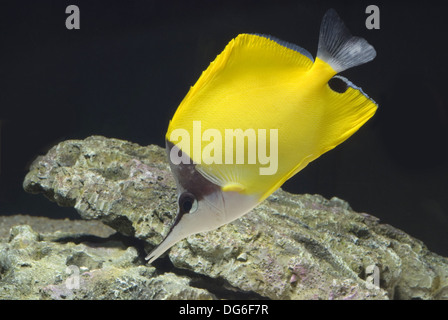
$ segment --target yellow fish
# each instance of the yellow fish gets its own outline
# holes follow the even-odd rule
[[[203,73],[181,103],[170,122],[166,135],[167,154],[178,188],[178,214],[165,239],[147,257],[150,263],[179,241],[190,235],[215,229],[240,217],[248,212],[277,189],[288,179],[307,166],[307,164],[344,141],[359,129],[375,112],[378,105],[361,90],[343,77],[335,76],[339,72],[372,60],[376,55],[374,48],[364,39],[352,35],[334,10],[330,8],[324,16],[321,26],[316,60],[305,49],[270,36],[251,34],[241,34],[232,40]]]

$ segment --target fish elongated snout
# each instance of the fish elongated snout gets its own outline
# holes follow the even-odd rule
[[[198,216],[190,213],[184,213],[181,206],[179,210],[177,214],[176,219],[171,227],[171,228],[164,240],[156,247],[153,250],[146,258],[150,264],[178,242],[191,235],[199,232],[208,231],[217,227],[213,224],[214,223],[205,218],[211,216],[206,214],[209,212],[208,207],[205,213],[205,217]]]
[[[186,238],[191,235],[203,232],[207,232],[229,223],[245,214],[258,204],[258,198],[241,194],[237,192],[224,192],[220,191],[201,195],[201,199],[196,203],[192,201],[193,197],[189,192],[181,193],[179,197],[179,201],[178,212],[175,220],[166,237],[146,258],[150,264],[178,242]]]
[[[176,231],[176,227],[175,227],[171,229],[171,230],[162,242],[157,246],[149,253],[145,259],[148,260],[148,264],[150,264],[158,258],[174,245],[179,241],[185,238],[177,233],[180,233]]]

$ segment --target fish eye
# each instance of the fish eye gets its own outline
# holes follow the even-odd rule
[[[180,195],[179,200],[179,207],[183,213],[193,213],[197,210],[198,206],[197,200],[195,196],[189,192],[185,192]]]
[[[347,91],[348,87],[347,83],[341,79],[337,77],[334,77],[330,79],[328,83],[329,87],[334,91],[338,93],[343,93]]]

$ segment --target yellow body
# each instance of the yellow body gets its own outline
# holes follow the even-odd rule
[[[198,153],[193,154],[192,150],[183,150],[198,164],[198,168],[205,176],[213,177],[215,181],[219,181],[223,191],[236,191],[243,194],[254,195],[261,201],[278,188],[288,179],[305,167],[308,163],[344,141],[360,128],[376,111],[377,105],[358,90],[350,87],[343,93],[337,93],[328,86],[328,82],[336,73],[330,65],[318,58],[314,62],[304,55],[265,37],[256,35],[242,34],[231,41],[223,51],[201,76],[183,100],[171,121],[166,136],[169,141],[174,129],[181,128],[193,133],[193,121],[201,121],[201,133],[210,128],[219,130],[224,138],[224,129],[278,129],[278,169],[275,175],[259,175],[259,165],[247,164],[214,164],[206,165]],[[202,148],[206,147],[207,143],[203,141]],[[170,141],[175,144],[179,141]]]

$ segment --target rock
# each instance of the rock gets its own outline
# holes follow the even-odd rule
[[[139,257],[137,250],[133,247],[126,247],[122,242],[107,238],[103,238],[101,242],[95,243],[86,241],[82,243],[67,242],[67,232],[59,241],[54,235],[51,241],[43,240],[42,235],[36,232],[28,225],[18,225],[11,228],[9,239],[0,239],[0,299],[149,299],[215,299],[214,295],[203,289],[195,288],[189,285],[191,279],[171,273],[158,274],[155,268],[144,264]],[[28,221],[35,222],[32,217],[27,217]],[[59,222],[52,220],[52,224],[57,225]],[[73,233],[74,239],[79,238]]]
[[[50,150],[46,156],[37,158],[31,166],[29,174],[25,177],[24,186],[25,190],[32,193],[43,193],[46,197],[62,206],[74,206],[83,219],[98,219],[123,234],[141,239],[148,239],[149,244],[153,246],[162,240],[162,234],[164,227],[174,218],[173,211],[176,199],[174,182],[165,159],[165,152],[160,148],[155,146],[143,147],[124,141],[99,137],[90,137],[83,141],[73,140],[61,143]]]
[[[59,239],[66,237],[71,237],[76,234],[79,237],[88,235],[93,236],[107,238],[116,232],[115,230],[98,221],[71,220],[67,219],[62,220],[56,219],[49,219],[45,217],[36,217],[25,215],[16,215],[10,216],[0,217],[0,239],[9,237],[10,229],[14,226],[23,224],[30,225],[32,229],[39,233],[42,238],[46,240],[53,238]]]
[[[213,289],[222,286],[230,288],[225,298],[232,298],[231,291],[253,298],[297,299],[448,299],[448,260],[429,251],[422,242],[389,225],[381,224],[378,219],[367,214],[354,212],[345,201],[335,198],[328,200],[318,195],[295,195],[278,190],[250,213],[232,223],[210,232],[189,237],[172,248],[167,257],[156,261],[157,271],[169,275],[164,268],[169,264],[174,277],[186,270],[189,278],[198,277],[209,284],[206,293],[196,293],[196,298],[223,297]],[[42,194],[63,206],[73,206],[83,219],[97,219],[124,235],[141,240],[147,250],[158,244],[167,232],[176,211],[176,189],[162,148],[155,146],[144,147],[124,141],[96,136],[81,140],[71,140],[62,142],[34,161],[24,181],[25,191]],[[111,263],[86,256],[80,252],[91,255],[84,246],[64,255],[66,264],[68,257],[100,272]],[[137,277],[143,270],[155,270],[151,267],[139,265],[135,267],[131,262],[133,278],[141,284],[154,284],[160,281],[172,281],[168,278],[155,280],[157,272],[145,271],[145,276]],[[132,298],[168,298],[171,296],[152,296],[149,292],[133,292]],[[177,285],[165,285],[173,295]],[[110,259],[120,261],[123,251]],[[37,242],[28,234],[24,239]],[[86,292],[85,298],[94,298]],[[107,298],[100,295],[95,298]]]

